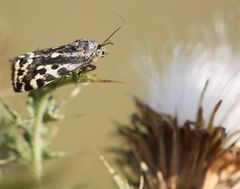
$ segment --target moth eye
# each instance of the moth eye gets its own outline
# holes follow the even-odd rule
[[[101,49],[97,49],[96,51],[96,55],[100,57],[103,57],[104,55],[104,51]]]
[[[79,40],[75,40],[75,42],[74,40],[72,44],[75,46],[78,46],[79,44]]]

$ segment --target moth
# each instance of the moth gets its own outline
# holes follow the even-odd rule
[[[76,40],[69,44],[61,46],[39,50],[19,55],[14,58],[10,60],[12,75],[12,82],[13,88],[15,92],[22,92],[34,90],[49,84],[49,83],[65,76],[67,76],[74,72],[78,73],[87,72],[96,69],[96,67],[93,63],[99,58],[102,58],[106,54],[104,46],[108,44],[114,44],[108,40],[122,27],[118,27],[103,43],[99,44],[92,40],[88,40],[84,39]]]

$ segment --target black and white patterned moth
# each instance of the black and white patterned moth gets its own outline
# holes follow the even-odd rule
[[[67,76],[73,72],[80,73],[84,71],[91,71],[97,67],[92,63],[98,58],[104,57],[105,51],[104,46],[108,44],[114,44],[108,40],[122,27],[118,27],[102,44],[98,44],[94,41],[82,39],[81,40],[77,40],[69,44],[57,47],[40,50],[23,54],[18,56],[11,60],[10,59],[12,74],[12,82],[13,88],[15,92],[19,92],[30,91],[44,86],[51,82],[64,76]]]

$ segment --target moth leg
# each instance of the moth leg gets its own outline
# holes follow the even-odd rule
[[[84,74],[91,71],[95,70],[95,69],[98,67],[92,64],[88,64],[90,65],[87,65],[78,69],[75,73],[79,76],[82,74]],[[75,85],[77,85],[78,81],[76,81]]]
[[[98,67],[96,65],[92,64],[91,64],[87,66],[87,68],[86,72],[92,71],[96,69]]]
[[[77,72],[78,75],[92,71],[96,69],[97,67],[95,65],[91,64],[88,65],[79,69]]]

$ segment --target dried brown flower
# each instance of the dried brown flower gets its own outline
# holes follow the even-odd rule
[[[236,143],[228,147],[225,147],[227,136],[224,128],[220,126],[214,127],[213,123],[214,117],[221,103],[221,100],[214,108],[210,121],[206,122],[203,117],[203,108],[200,107],[195,121],[186,120],[183,125],[178,125],[177,118],[164,114],[160,114],[156,112],[148,106],[137,99],[136,101],[138,112],[132,115],[131,126],[119,127],[119,132],[132,148],[121,151],[121,155],[119,161],[123,165],[130,166],[135,176],[144,175],[145,179],[145,188],[154,189],[175,189],[179,188],[190,189],[231,189],[239,187],[240,183],[240,149]],[[132,183],[139,184],[137,178],[128,176]]]

